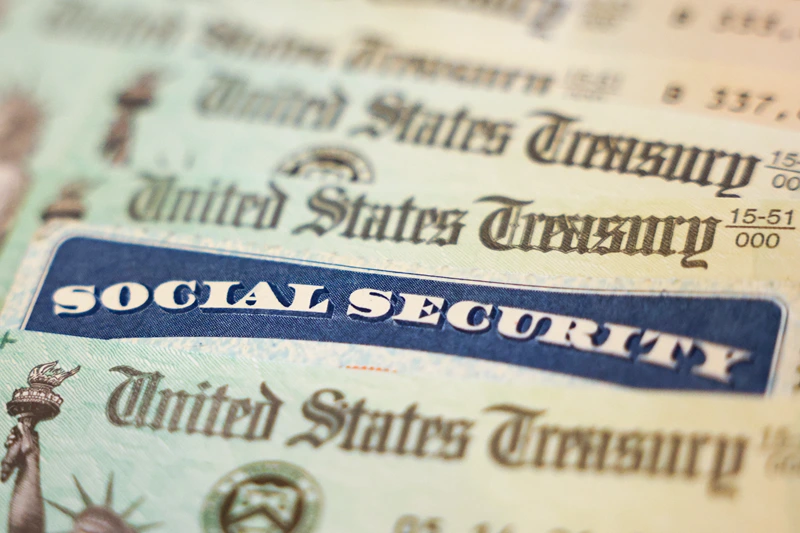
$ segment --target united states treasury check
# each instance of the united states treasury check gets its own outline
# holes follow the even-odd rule
[[[435,83],[459,92],[463,88],[497,94],[521,94],[533,99],[552,94],[576,100],[625,103],[682,110],[795,129],[800,128],[800,98],[795,94],[797,65],[772,69],[767,58],[792,59],[790,52],[763,54],[757,63],[721,61],[702,53],[707,50],[730,52],[740,59],[747,53],[735,50],[728,44],[699,48],[678,32],[670,32],[694,52],[688,57],[659,57],[638,53],[598,53],[598,46],[570,46],[577,41],[544,40],[512,35],[505,20],[487,19],[452,17],[460,2],[439,3],[443,10],[424,10],[426,2],[415,1],[417,9],[408,9],[402,1],[380,3],[351,0],[348,10],[338,1],[276,2],[178,3],[74,0],[56,3],[33,0],[9,8],[3,27],[8,44],[24,48],[25,54],[8,60],[8,64],[30,66],[31,59],[40,57],[44,68],[68,56],[71,63],[96,59],[109,53],[130,64],[132,54],[180,61],[201,59],[219,65],[262,67],[281,64],[322,71],[339,71],[405,82]],[[660,50],[671,50],[662,39],[654,38],[652,25],[645,43],[625,45],[637,51],[656,41]],[[643,14],[664,8],[658,3],[632,10]],[[728,35],[726,40],[743,41],[746,52],[757,51],[739,35]],[[526,2],[499,2],[509,8],[525,8]],[[59,93],[72,81],[69,77],[57,83]],[[532,2],[543,10],[557,2]],[[795,43],[782,46],[788,51]]]
[[[799,67],[796,51],[800,36],[800,8],[793,0],[715,0],[668,2],[648,0],[375,0],[345,0],[334,3],[300,0],[291,4],[297,14],[302,13],[312,6],[322,10],[320,20],[355,19],[359,22],[368,21],[440,34],[455,46],[477,51],[486,46],[504,45],[507,55],[521,55],[543,49],[542,43],[555,47],[599,51],[609,56],[639,55],[669,60],[701,58],[720,64],[730,63],[754,67],[766,65],[790,71]],[[254,14],[260,12],[264,15],[276,8],[271,2],[253,1],[246,3]]]
[[[276,243],[299,250],[308,248],[448,264],[478,257],[481,268],[529,272],[532,256],[542,255],[549,274],[568,275],[755,278],[784,280],[796,275],[791,262],[775,259],[795,256],[793,201],[800,195],[800,139],[796,133],[643,108],[571,98],[569,92],[550,94],[551,78],[481,67],[482,63],[446,61],[447,48],[425,43],[440,59],[417,62],[405,37],[378,32],[377,40],[354,37],[350,28],[329,30],[323,39],[356,44],[337,55],[340,64],[261,56],[224,43],[262,42],[223,36],[241,34],[242,15],[188,9],[171,18],[153,4],[32,2],[10,9],[0,40],[27,54],[6,54],[0,61],[10,79],[36,77],[39,95],[16,93],[3,99],[0,124],[16,125],[2,136],[13,149],[0,154],[0,227],[9,227],[16,210],[16,226],[0,262],[0,291],[6,290],[27,244],[43,219],[74,218],[102,224],[131,224],[231,239]],[[744,109],[782,116],[796,107],[769,94],[756,102],[731,89],[720,94],[710,85],[697,94],[710,94],[708,113]],[[635,100],[649,81],[667,84],[678,71],[631,63],[631,91],[617,101]],[[541,89],[531,92],[463,84],[466,71]],[[737,268],[721,273],[718,264],[689,258],[706,247],[735,258]],[[149,31],[161,15],[174,22],[144,34],[105,31],[117,21],[133,21]],[[748,71],[724,82],[730,88],[752,80],[796,83]],[[697,197],[742,196],[750,203],[717,202],[698,205]],[[253,20],[254,31],[277,32],[292,16],[277,16],[266,30]],[[719,69],[688,65],[678,78],[698,72],[719,74]],[[148,46],[148,40],[167,35],[167,46]],[[629,203],[629,198],[658,198],[656,203]],[[630,255],[648,256],[648,262],[626,262]],[[109,34],[127,36],[98,47]],[[450,251],[470,239],[469,250]],[[659,202],[672,196],[678,204]]]
[[[418,85],[404,93],[394,83],[329,76],[293,68],[216,70],[198,62],[174,63],[163,81],[146,73],[156,62],[151,58],[122,61],[118,53],[106,52],[102,70],[88,61],[86,76],[76,75],[74,62],[57,63],[47,70],[47,81],[68,80],[75,99],[93,104],[87,109],[76,105],[58,113],[37,158],[10,166],[8,190],[30,190],[0,262],[0,287],[7,288],[26,246],[44,220],[73,219],[104,225],[131,225],[281,246],[423,262],[430,265],[476,266],[491,271],[529,272],[533,267],[547,274],[625,277],[792,280],[798,276],[792,260],[797,254],[795,200],[800,192],[800,153],[793,146],[795,134],[753,126],[732,129],[729,122],[696,118],[688,131],[684,120],[666,120],[671,114],[644,111],[632,117],[629,107],[583,103],[538,107],[518,96],[501,98],[477,94],[454,106],[452,90]],[[284,101],[270,112],[271,93],[259,90],[285,82],[309,85],[297,94],[310,96],[305,108]],[[520,122],[490,119],[484,113],[522,117]],[[247,115],[249,98],[264,112]],[[736,202],[716,195],[741,195],[748,201]],[[482,109],[466,103],[485,99]],[[614,137],[609,131],[632,131]]]
[[[701,395],[639,394],[602,389],[538,388],[426,379],[271,363],[236,355],[182,352],[111,342],[11,331],[4,332],[0,349],[0,389],[9,417],[1,418],[10,430],[0,489],[0,509],[8,510],[9,531],[43,532],[69,530],[135,531],[157,522],[163,531],[218,533],[240,531],[393,533],[410,532],[459,533],[621,532],[672,533],[676,531],[795,532],[800,521],[797,503],[800,492],[800,412],[796,402]]]
[[[75,228],[34,244],[21,269],[0,321],[2,327],[94,338],[127,338],[184,348],[323,365],[377,368],[395,372],[561,384],[602,382],[633,387],[786,395],[797,392],[800,381],[800,326],[797,313],[800,297],[796,284],[561,279],[538,276],[499,276],[495,273],[355,260],[314,253],[300,255],[278,250],[270,254],[252,252],[245,246],[231,243],[224,247],[202,240]]]
[[[795,267],[800,254],[796,203],[784,201],[677,200],[649,199],[622,201],[612,198],[549,197],[512,190],[500,195],[493,183],[464,183],[456,187],[410,186],[403,180],[378,183],[328,184],[324,181],[305,181],[279,176],[255,186],[233,180],[217,180],[205,185],[171,175],[144,174],[134,181],[112,179],[84,198],[65,191],[64,197],[29,205],[30,223],[18,227],[4,253],[0,277],[8,288],[29,241],[48,225],[81,217],[85,223],[202,236],[224,241],[239,240],[258,246],[271,245],[299,252],[310,250],[384,261],[419,262],[435,270],[440,267],[477,268],[503,276],[508,273],[603,278],[658,279],[800,281],[800,271]],[[363,160],[352,159],[346,150],[321,150],[297,155],[290,165],[329,168],[331,159],[340,158],[361,172]]]
[[[800,9],[792,0],[768,2],[718,0],[680,3],[619,0],[564,1],[560,0],[483,1],[463,0],[346,0],[342,2],[318,2],[311,0],[294,2],[284,10],[265,2],[246,2],[252,15],[261,12],[263,21],[279,9],[282,23],[304,20],[299,35],[313,35],[320,50],[333,25],[349,30],[348,39],[370,26],[387,38],[375,40],[362,65],[355,62],[355,70],[370,71],[388,76],[401,75],[514,90],[527,86],[536,90],[538,84],[525,83],[533,72],[500,67],[494,74],[474,74],[466,55],[491,65],[499,62],[534,65],[540,82],[547,71],[560,73],[553,79],[553,89],[559,93],[601,100],[623,96],[626,101],[661,105],[791,127],[799,124],[795,107],[774,106],[776,99],[794,101],[791,88],[779,96],[766,87],[782,87],[779,75],[798,71],[797,47],[800,40]],[[213,54],[234,51],[233,56],[248,57],[253,36],[249,28],[234,23],[217,26],[208,40]],[[731,85],[722,81],[735,71],[743,76]],[[684,71],[678,66],[682,61],[693,66]],[[312,9],[317,17],[303,16]]]

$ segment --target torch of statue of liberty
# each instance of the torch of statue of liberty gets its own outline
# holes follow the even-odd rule
[[[10,401],[6,405],[8,414],[18,418],[18,423],[11,431],[6,443],[6,454],[0,465],[0,481],[5,482],[17,471],[9,512],[9,533],[44,533],[44,500],[41,492],[39,438],[35,428],[38,423],[58,416],[64,399],[53,391],[68,378],[76,374],[80,370],[79,366],[70,371],[60,369],[57,361],[40,365],[32,369],[28,377],[28,386],[15,390]]]
[[[29,386],[14,390],[10,401],[6,405],[8,414],[18,419],[18,423],[11,431],[6,441],[6,453],[0,465],[0,481],[5,482],[16,472],[16,477],[8,517],[8,533],[45,533],[45,502],[73,520],[72,533],[140,533],[161,524],[155,523],[136,526],[125,521],[143,502],[143,498],[138,499],[125,510],[118,513],[112,507],[114,490],[113,475],[109,478],[104,503],[95,504],[74,475],[74,481],[85,507],[80,511],[74,511],[55,502],[43,498],[40,479],[40,444],[36,427],[39,422],[50,420],[59,415],[64,399],[53,390],[80,370],[80,366],[68,371],[61,370],[56,361],[37,366],[31,370],[27,380]]]

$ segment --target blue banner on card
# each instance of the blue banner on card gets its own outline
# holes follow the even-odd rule
[[[418,350],[518,365],[635,387],[763,393],[767,390],[782,331],[783,313],[780,304],[768,299],[731,296],[693,296],[627,291],[558,290],[477,282],[289,260],[80,237],[64,240],[54,255],[23,328],[30,330],[102,339],[145,337],[234,337],[312,340]]]

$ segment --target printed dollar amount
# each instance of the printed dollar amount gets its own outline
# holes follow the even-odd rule
[[[792,93],[774,85],[774,81],[764,82],[758,85],[746,86],[727,80],[728,84],[691,80],[682,80],[669,82],[664,88],[661,99],[664,104],[690,109],[694,112],[744,119],[767,125],[779,125],[794,128],[800,126],[800,103]]]
[[[797,41],[800,37],[800,22],[788,20],[787,16],[776,10],[766,10],[754,8],[728,7],[721,12],[715,25],[714,30],[721,33],[729,33],[737,35],[776,39],[781,42]]]
[[[773,40],[782,43],[796,43],[800,38],[800,23],[797,19],[796,13],[779,9],[779,3],[773,2],[771,6],[763,6],[769,2],[753,2],[749,5],[724,5],[715,12],[702,12],[703,4],[699,3],[695,6],[684,4],[678,6],[671,14],[669,18],[670,27],[677,29],[686,29],[695,27],[700,30],[708,29],[717,34]],[[785,6],[797,2],[781,2]]]

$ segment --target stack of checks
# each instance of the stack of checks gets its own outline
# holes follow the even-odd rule
[[[0,389],[8,431],[0,478],[0,513],[9,533],[130,533],[147,531],[215,533],[554,533],[796,532],[800,528],[800,132],[800,3],[786,0],[300,0],[0,0]]]

